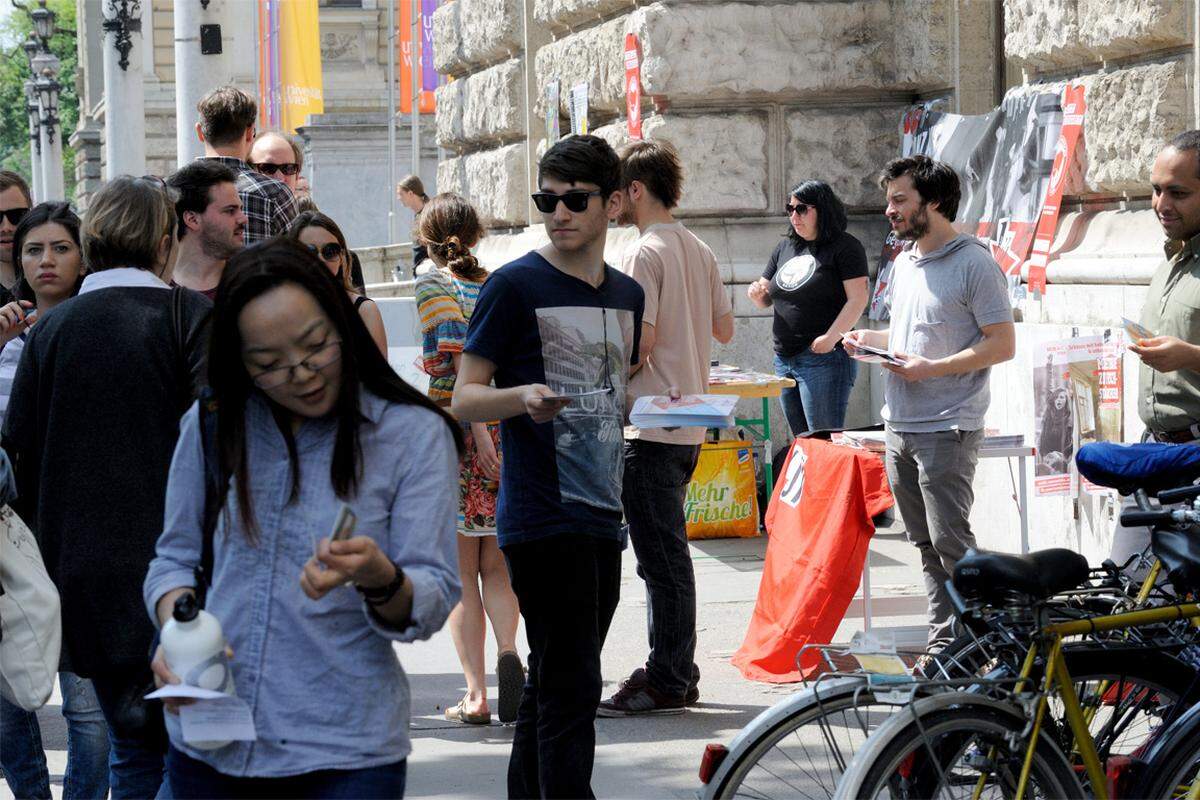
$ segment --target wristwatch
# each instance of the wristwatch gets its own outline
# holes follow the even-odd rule
[[[405,578],[405,574],[398,563],[391,561],[396,573],[392,581],[383,586],[370,588],[355,584],[355,588],[363,598],[367,605],[373,607],[383,606],[392,600],[403,585]]]

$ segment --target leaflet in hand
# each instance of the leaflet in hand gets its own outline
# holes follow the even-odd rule
[[[636,399],[630,417],[630,423],[641,429],[655,428],[699,427],[728,428],[735,426],[734,411],[738,398],[732,395],[686,395],[676,400],[663,396],[644,396]]]
[[[872,347],[862,344],[855,344],[854,348],[856,352],[852,357],[865,363],[887,363],[899,366],[905,362],[887,350]]]
[[[1155,338],[1156,334],[1138,322],[1122,317],[1122,324],[1125,331],[1132,341],[1136,343],[1142,340]]]

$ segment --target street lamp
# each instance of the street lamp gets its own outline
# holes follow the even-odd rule
[[[56,116],[58,98],[61,87],[48,69],[36,80],[36,89],[42,110],[41,125],[45,127],[48,139],[53,143],[55,131],[60,121]]]
[[[31,147],[35,153],[40,154],[41,150],[40,135],[40,116],[38,102],[38,98],[35,81],[31,78],[24,80],[24,89],[26,101],[26,109],[29,120]]]
[[[34,57],[39,53],[40,46],[36,38],[31,33],[30,36],[21,46],[25,53],[31,70]]]
[[[55,27],[56,13],[46,7],[46,0],[39,0],[39,7],[29,12],[29,14],[32,19],[35,31],[38,37],[48,46],[48,42],[55,32]]]

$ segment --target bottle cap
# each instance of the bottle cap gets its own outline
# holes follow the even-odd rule
[[[195,595],[190,592],[188,592],[178,597],[174,604],[173,617],[177,622],[189,622],[197,618],[200,608]]]

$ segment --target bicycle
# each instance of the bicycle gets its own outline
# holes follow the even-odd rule
[[[1114,787],[1138,782],[1137,774],[1121,774],[1135,761],[1127,755],[1114,766],[1111,750],[1101,750],[1090,726],[1095,716],[1080,701],[1063,646],[1067,637],[1117,633],[1134,636],[1156,635],[1186,643],[1189,631],[1170,626],[1200,617],[1200,604],[1186,603],[1067,621],[1045,621],[1045,602],[1071,570],[1087,563],[1069,551],[1044,551],[1025,558],[992,553],[970,555],[958,563],[949,587],[961,612],[971,612],[962,595],[977,605],[1007,604],[1026,611],[1030,643],[1016,678],[987,678],[987,691],[943,691],[961,687],[961,682],[936,682],[918,687],[925,693],[880,725],[845,768],[834,798],[952,796],[959,787],[977,799],[987,790],[1020,798],[1031,788],[1035,797],[1084,797],[1083,773],[1090,795],[1105,800],[1111,795],[1105,764],[1115,767]],[[1168,689],[1148,674],[1141,689],[1116,685],[1115,702],[1129,702],[1159,721],[1133,756],[1151,755],[1145,774],[1174,788],[1187,776],[1189,791],[1200,792],[1193,767],[1200,759],[1194,738],[1190,745],[1184,736],[1199,730],[1194,712],[1181,713],[1195,702],[1193,686],[1172,700]],[[1200,524],[1200,500],[1183,509],[1151,509],[1144,491],[1137,494],[1138,511],[1122,513],[1123,525],[1175,526]],[[1200,486],[1159,493],[1165,503],[1200,497]],[[1061,704],[1063,726],[1047,711],[1052,700]],[[1169,774],[1154,771],[1170,757],[1177,769]],[[1101,683],[1102,698],[1108,697],[1114,687]],[[1146,644],[1138,644],[1130,652],[1139,653]]]

